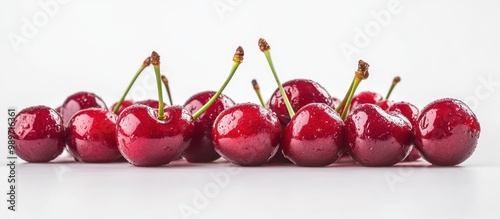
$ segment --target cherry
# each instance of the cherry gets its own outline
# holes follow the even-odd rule
[[[117,109],[116,115],[122,114],[120,113],[126,108],[134,104],[135,103],[131,100],[123,100],[121,104]],[[120,102],[117,102],[115,103],[111,106],[110,111],[113,111]]]
[[[396,76],[393,80],[391,84],[390,88],[384,100],[382,100],[376,103],[375,104],[380,107],[384,110],[386,110],[394,104],[394,101],[390,100],[389,99],[390,96],[392,92],[395,87],[401,80],[402,79],[398,76]]]
[[[352,98],[351,106],[349,109],[351,110],[358,106],[358,105],[370,103],[368,104],[375,104],[383,100],[383,99],[382,95],[379,94],[374,92],[368,91],[364,91],[359,93]]]
[[[64,124],[66,126],[70,120],[73,115],[80,110],[94,107],[99,108],[107,108],[103,100],[94,93],[84,92],[79,92],[70,96],[66,99],[61,107],[61,113]]]
[[[180,106],[160,107],[156,110],[147,106],[132,106],[125,109],[119,117],[117,123],[117,138],[119,150],[128,162],[137,166],[159,166],[167,164],[180,156],[189,145],[194,135],[195,129],[194,121],[204,113],[216,100],[230,81],[243,59],[244,52],[242,48],[238,47],[233,58],[234,64],[228,77],[217,93],[200,109],[192,115],[184,108]],[[154,51],[151,57],[157,81],[158,95],[159,106],[163,106],[163,99],[160,75],[160,56]]]
[[[135,102],[136,105],[143,105],[148,106],[152,108],[159,108],[159,104],[160,105],[158,100],[146,99],[148,100],[144,100]],[[165,107],[167,106],[163,103],[161,104]]]
[[[195,129],[192,139],[188,147],[184,152],[182,156],[189,162],[196,163],[211,162],[221,157],[214,149],[214,145],[212,141],[212,127],[217,116],[224,110],[234,105],[234,101],[225,95],[221,94],[213,104],[202,114],[194,121]],[[190,97],[183,106],[191,113],[194,113],[202,108],[216,93],[215,91],[204,91],[196,94]]]
[[[394,103],[394,101],[390,100],[386,100],[388,99],[380,101],[374,104],[378,106],[383,110],[386,110],[391,107]]]
[[[279,148],[273,157],[269,161],[269,162],[278,163],[291,163],[291,161],[284,157],[280,146],[278,145]],[[252,81],[252,85],[255,92],[259,100],[262,107],[267,108],[265,104],[260,91],[260,87],[256,79],[253,79]],[[281,124],[281,128],[280,129],[281,131],[285,128],[283,124]]]
[[[335,109],[336,109],[336,107],[340,105],[341,101],[341,100],[336,97],[331,97],[331,102],[330,106]]]
[[[355,108],[349,115],[345,121],[346,129],[347,150],[353,159],[358,163],[364,166],[391,166],[403,160],[409,153],[412,148],[414,140],[413,128],[410,122],[402,115],[398,113],[387,113],[377,106],[372,104],[362,104]]]
[[[296,114],[289,103],[288,96],[280,82],[272,62],[270,51],[270,47],[264,39],[259,39],[259,45],[260,49],[265,55],[279,89],[281,96],[289,114],[290,121],[286,126],[283,133],[281,144],[283,155],[295,164],[301,166],[325,166],[335,162],[344,152],[344,124],[339,115],[330,105],[331,97],[325,95],[326,99],[326,103],[310,103],[302,106]],[[360,60],[360,66],[363,65]],[[300,98],[295,99],[300,101]],[[316,92],[312,90],[309,92]]]
[[[98,108],[90,108],[88,109],[80,110],[72,117],[67,127],[67,139],[68,151],[77,161],[86,162],[111,162],[115,161],[121,157],[120,152],[117,147],[115,129],[116,125],[117,115],[106,109]]]
[[[243,166],[258,166],[267,163],[277,151],[280,138],[280,124],[276,114],[263,107],[256,104],[248,103],[238,104],[223,111],[218,115],[214,123],[212,133],[212,137],[215,149],[219,154],[227,160],[235,164]]]
[[[314,81],[305,79],[295,79],[286,82],[282,85],[291,106],[294,111],[298,110],[304,106],[310,103],[324,103],[330,105],[331,103],[331,99],[330,95],[325,88],[318,83]],[[274,91],[267,104],[268,108],[277,114],[280,120],[281,124],[285,125],[289,122],[291,118],[288,112],[286,104],[279,88]]]
[[[475,115],[469,107],[462,101],[450,98],[435,100],[423,108],[417,121],[416,132],[416,138],[415,143],[421,153],[422,157],[429,162],[435,165],[446,166],[452,166],[457,165],[463,162],[471,156],[475,149],[480,135],[480,125]]]
[[[417,125],[417,121],[419,114],[419,109],[414,105],[410,103],[406,102],[396,102],[385,111],[392,112],[396,112],[401,114],[407,118],[415,129],[416,129]],[[414,161],[420,158],[421,157],[418,151],[417,147],[413,147],[410,153],[405,159],[404,161]]]
[[[14,128],[13,132],[14,146],[15,153],[22,159],[28,162],[48,162],[54,159],[62,153],[64,149],[65,135],[64,127],[62,119],[56,111],[46,106],[36,106],[26,108],[20,111],[14,119]]]

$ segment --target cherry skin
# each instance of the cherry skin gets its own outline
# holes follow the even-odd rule
[[[413,128],[410,122],[402,115],[398,113],[387,113],[377,106],[372,104],[362,104],[355,108],[345,120],[346,132],[347,150],[353,159],[358,163],[364,166],[391,166],[403,160],[409,153],[412,148],[414,137]]]
[[[341,100],[335,97],[331,97],[331,102],[330,106],[334,109],[336,109],[336,107],[340,105],[341,101]]]
[[[66,126],[70,120],[73,115],[80,110],[94,107],[99,108],[107,108],[105,103],[100,97],[93,93],[85,92],[79,92],[70,96],[66,99],[61,107],[61,113],[64,124]]]
[[[394,104],[394,101],[390,100],[386,100],[388,99],[380,101],[374,104],[378,106],[380,107],[380,108],[386,111]]]
[[[223,111],[217,117],[214,123],[212,133],[212,137],[215,149],[219,154],[227,160],[235,164],[243,166],[258,166],[267,163],[274,155],[277,151],[281,133],[279,120],[275,113],[259,105],[247,103],[238,104]]]
[[[480,125],[475,115],[469,107],[461,101],[455,99],[447,98],[437,100],[429,104],[423,108],[417,121],[416,132],[416,139],[415,143],[421,153],[422,157],[429,162],[435,165],[446,166],[452,166],[457,165],[463,162],[471,156],[475,149],[480,135]]]
[[[224,110],[234,105],[234,101],[225,95],[221,94],[215,102],[202,114],[194,121],[195,127],[193,138],[188,147],[184,152],[182,156],[189,162],[196,163],[211,162],[221,157],[215,150],[212,140],[212,126],[217,116]],[[204,91],[196,94],[189,98],[184,105],[184,108],[188,110],[192,115],[204,106],[216,93],[215,91]]]
[[[339,159],[345,151],[344,140],[344,123],[338,113],[331,107],[323,103],[311,103],[301,108],[294,116],[286,127],[283,133],[281,146],[284,154],[287,158],[297,165],[301,166],[318,167],[330,165]]]
[[[167,164],[179,157],[189,144],[194,133],[194,123],[192,117],[187,110],[180,106],[173,106],[165,108],[165,119],[161,120],[157,118],[158,110],[144,105],[134,105],[125,109],[119,116],[117,121],[116,132],[118,148],[123,156],[132,164],[136,166],[159,166]]]
[[[91,108],[78,111],[71,119],[67,127],[67,137],[66,141],[68,151],[77,161],[93,163],[112,162],[117,160],[122,157],[118,148],[116,141],[116,131],[115,133],[116,121],[118,116],[114,114],[106,109],[98,108]]]
[[[116,114],[116,115],[120,115],[123,110],[128,107],[134,104],[135,103],[131,100],[124,100],[118,109],[117,113]],[[118,103],[119,102],[115,103],[114,103],[109,110],[112,111],[113,111],[115,107]]]
[[[28,162],[48,162],[54,159],[62,153],[64,149],[65,139],[65,133],[62,119],[56,111],[46,106],[36,106],[22,109],[14,119],[14,129],[12,134],[15,142],[14,147],[15,153],[22,159]]]
[[[367,104],[367,103],[371,104],[375,104],[383,100],[383,96],[377,93],[369,91],[363,91],[354,96],[351,103],[350,110],[354,109],[357,106],[363,104]]]
[[[324,103],[330,106],[331,102],[331,98],[330,95],[325,88],[324,88],[318,83],[311,80],[303,79],[294,79],[286,82],[282,85],[286,93],[292,107],[294,111],[297,111],[304,106],[310,103]],[[276,113],[282,125],[287,125],[291,118],[290,117],[280,91],[279,89],[276,89],[269,100],[267,104],[267,108]]]
[[[416,129],[417,125],[417,121],[419,114],[419,109],[414,105],[410,103],[406,102],[396,102],[385,111],[392,112],[396,112],[401,114],[407,118],[410,122],[414,128],[414,130]],[[417,147],[413,147],[410,153],[405,159],[404,161],[413,161],[417,160],[421,157],[418,151]]]
[[[135,104],[145,105],[155,109],[158,109],[159,105],[159,104],[158,100],[146,99],[148,100],[144,100],[135,102]],[[163,106],[166,107],[166,105],[164,102]]]

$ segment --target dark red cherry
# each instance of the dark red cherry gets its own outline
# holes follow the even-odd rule
[[[118,147],[122,155],[132,164],[136,166],[159,166],[167,164],[179,157],[189,144],[194,132],[194,123],[191,115],[187,110],[180,106],[173,106],[165,108],[165,120],[158,119],[158,110],[144,105],[134,105],[125,109],[119,116],[117,122],[116,131]]]
[[[403,115],[394,112],[390,113],[385,112],[378,106],[371,104],[362,104],[352,110],[345,122],[346,130],[347,150],[353,159],[358,163],[365,166],[391,166],[403,160],[409,153],[412,148],[414,137],[413,128],[410,122]]]
[[[331,102],[331,98],[330,95],[325,88],[324,88],[318,83],[311,80],[303,79],[296,79],[288,81],[283,84],[283,88],[285,91],[292,107],[294,111],[297,111],[304,106],[310,103],[324,103],[330,106]],[[281,123],[285,126],[290,121],[290,117],[283,99],[280,90],[276,89],[267,104],[267,108],[276,113]]]
[[[67,138],[66,142],[68,151],[77,161],[94,163],[111,162],[115,161],[121,157],[121,155],[116,142],[116,133],[115,131],[117,116],[107,109],[97,108],[91,108],[78,111],[71,119],[67,127]]]
[[[339,159],[345,151],[344,136],[344,124],[339,114],[331,107],[323,103],[311,103],[301,108],[294,116],[286,127],[283,133],[281,147],[285,156],[290,160],[297,165],[302,166],[320,167],[330,165]]]
[[[159,105],[159,104],[158,100],[147,99],[149,100],[144,100],[135,102],[135,104],[145,105],[155,109],[158,109]],[[164,107],[167,105],[163,104]]]
[[[66,99],[61,107],[61,114],[63,121],[66,126],[73,115],[80,110],[94,107],[99,108],[107,108],[105,103],[100,97],[93,93],[85,92],[79,92],[70,96]]]
[[[334,109],[336,109],[336,107],[340,105],[341,101],[340,99],[339,101],[339,99],[335,97],[331,97],[331,102],[330,106]]]
[[[417,121],[416,132],[416,139],[415,143],[424,159],[433,164],[443,166],[450,166],[457,165],[463,162],[471,156],[475,149],[480,135],[480,125],[475,115],[469,107],[461,101],[455,99],[448,98],[436,100],[423,108]]]
[[[397,112],[401,114],[407,118],[410,122],[414,128],[414,130],[416,129],[417,125],[417,121],[419,114],[419,109],[414,105],[410,103],[406,102],[396,102],[385,111],[392,112]],[[421,157],[418,151],[418,147],[413,147],[410,153],[405,159],[404,161],[414,161],[420,158]]]
[[[394,104],[394,101],[390,100],[386,100],[388,99],[380,101],[374,104],[378,106],[380,107],[380,108],[386,111]]]
[[[215,102],[202,114],[194,121],[195,127],[193,138],[188,147],[184,152],[182,156],[189,162],[197,163],[206,162],[211,162],[221,157],[214,149],[214,146],[212,140],[212,126],[217,116],[224,110],[234,105],[234,101],[225,95],[221,94]],[[196,94],[189,98],[184,105],[185,109],[192,114],[193,114],[202,108],[216,93],[215,91],[204,91]]]
[[[61,154],[64,149],[65,139],[65,133],[62,119],[56,111],[46,106],[35,106],[21,110],[16,116],[14,120],[14,129],[12,134],[15,142],[14,147],[15,153],[22,159],[28,162],[48,162],[54,159]]]
[[[257,166],[265,164],[271,159],[278,149],[278,145],[280,140],[280,124],[276,114],[261,106],[250,103],[238,104],[223,111],[217,117],[213,126],[212,137],[215,149],[220,155],[230,162],[243,166]]]
[[[384,98],[379,94],[374,92],[368,91],[363,91],[354,96],[352,100],[350,108],[351,110],[355,108],[357,106],[363,104],[367,104],[367,103],[371,104],[375,104],[383,100]]]
[[[115,114],[118,115],[126,108],[134,104],[134,101],[130,100],[124,100],[118,109],[117,113]],[[109,110],[112,111],[113,111],[113,110],[118,103],[119,102],[117,102],[113,104]]]

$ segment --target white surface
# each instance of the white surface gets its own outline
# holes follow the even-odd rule
[[[349,1],[254,1],[236,0],[184,1],[59,1],[57,9],[48,15],[40,5],[51,0],[29,1],[0,1],[0,75],[1,111],[12,105],[19,110],[28,106],[40,104],[56,107],[70,94],[82,90],[96,92],[110,105],[118,99],[126,85],[143,60],[154,49],[162,56],[162,70],[169,78],[175,102],[180,105],[191,95],[200,91],[217,89],[229,70],[234,49],[240,44],[245,50],[245,59],[225,93],[237,102],[258,102],[250,85],[251,78],[258,78],[265,99],[276,88],[264,57],[257,47],[257,38],[264,37],[270,43],[275,64],[283,82],[295,78],[308,78],[318,81],[336,97],[343,95],[351,80],[357,59],[362,58],[371,64],[370,78],[359,86],[359,90],[372,90],[385,94],[394,75],[401,75],[402,81],[393,94],[393,99],[410,101],[421,108],[436,98],[453,97],[466,101],[476,113],[482,126],[481,138],[477,150],[468,161],[456,168],[415,167],[411,168],[367,168],[354,166],[323,168],[274,167],[243,168],[194,218],[269,218],[273,217],[370,218],[499,218],[500,188],[500,168],[498,140],[500,72],[497,64],[500,59],[500,18],[498,1]],[[0,205],[0,218],[88,218],[92,216],[114,218],[144,217],[157,218],[181,218],[179,204],[190,204],[195,196],[195,191],[213,183],[209,174],[227,170],[230,164],[186,165],[180,163],[160,168],[133,168],[126,164],[94,164],[52,163],[48,164],[24,164],[19,166],[19,211],[14,214],[6,211],[6,206]],[[130,97],[137,100],[156,97],[152,71],[148,70],[138,81]],[[380,31],[367,37],[365,44],[354,43],[359,29],[378,23],[373,14],[383,13],[392,8],[391,18],[379,25]],[[7,190],[7,170],[3,163],[0,172],[0,193]],[[22,30],[34,17],[39,19],[34,32],[23,35]],[[340,48],[348,43],[359,49],[353,56],[346,56]],[[14,35],[25,37],[23,44],[16,46],[8,39]],[[6,147],[0,147],[0,162],[5,163]],[[217,4],[229,10],[219,13],[213,6]],[[388,177],[396,176],[397,183],[392,187]],[[6,121],[6,113],[0,111],[0,121]],[[2,134],[1,141],[4,146],[6,134]],[[7,133],[3,124],[0,133]]]

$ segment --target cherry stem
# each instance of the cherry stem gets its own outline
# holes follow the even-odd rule
[[[163,90],[162,85],[160,69],[160,56],[154,51],[153,51],[151,56],[153,67],[154,67],[157,84],[158,96],[158,100],[159,104],[158,109],[158,114],[157,118],[160,120],[165,120],[164,109],[163,97],[162,88]]]
[[[398,76],[396,76],[393,80],[393,81],[387,94],[385,98],[387,100],[388,100],[392,92],[395,87],[401,80],[402,79]]]
[[[353,79],[343,99],[340,104],[335,108],[336,112],[341,112],[339,111],[343,109],[346,102],[353,87],[355,79]]]
[[[272,72],[279,89],[281,93],[286,106],[290,117],[294,117],[295,113],[291,105],[284,89],[279,79],[274,67],[271,56],[270,51],[270,47],[266,40],[262,38],[260,38],[258,43],[260,50],[264,53]]]
[[[243,48],[240,45],[236,50],[236,51],[233,57],[233,65],[228,76],[225,81],[221,87],[216,93],[205,105],[192,115],[192,119],[196,119],[200,116],[215,102],[226,87],[232,78],[240,64],[241,64],[243,60],[244,52]]]
[[[358,65],[358,69],[355,73],[354,79],[352,84],[352,88],[349,92],[349,96],[343,109],[341,117],[343,121],[344,120],[345,120],[347,116],[352,100],[352,99],[357,88],[361,81],[367,78],[368,78],[369,74],[368,70],[369,64],[363,61],[364,60],[359,60]]]
[[[262,97],[260,90],[260,88],[256,79],[253,79],[252,82],[253,87],[256,94],[257,95],[260,102],[263,107],[266,108],[266,106]]]
[[[117,104],[115,106],[113,109],[113,113],[117,115],[118,111],[126,97],[132,86],[135,82],[138,77],[146,67],[148,67],[151,63],[151,58],[149,57],[147,58],[146,58],[141,66],[134,76],[129,84],[126,89],[124,93]]]
[[[161,75],[161,79],[164,85],[167,92],[168,97],[170,105],[172,106],[173,104],[173,102],[171,94],[168,80],[165,75]]]

